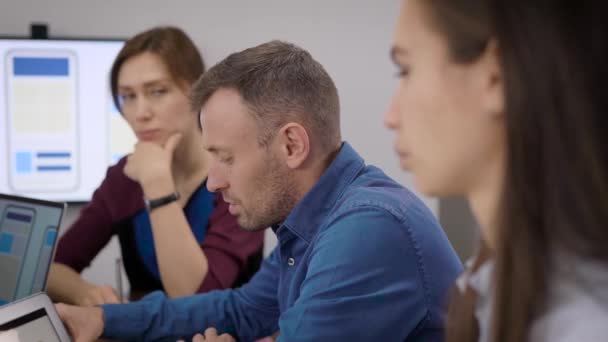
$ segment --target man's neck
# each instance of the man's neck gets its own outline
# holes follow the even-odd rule
[[[320,151],[317,156],[313,155],[311,159],[311,165],[300,173],[297,177],[297,197],[299,202],[314,186],[336,158],[341,149],[341,144],[328,153],[324,152],[322,156]]]

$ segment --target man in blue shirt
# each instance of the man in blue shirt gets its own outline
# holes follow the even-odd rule
[[[307,52],[289,43],[274,41],[230,55],[203,75],[192,91],[193,107],[201,109],[204,148],[209,152],[207,185],[210,191],[221,192],[243,229],[256,230],[271,226],[278,238],[278,245],[249,283],[240,288],[168,300],[159,291],[133,304],[104,305],[100,308],[82,308],[58,305],[60,315],[77,340],[104,338],[126,340],[166,340],[187,339],[211,326],[244,342],[280,332],[278,341],[442,341],[443,305],[447,291],[461,270],[461,264],[433,215],[418,198],[373,166],[368,166],[352,147],[341,140],[339,125],[339,102],[335,85],[322,66]]]

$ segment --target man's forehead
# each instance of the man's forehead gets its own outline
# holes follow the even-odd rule
[[[203,107],[199,115],[200,123],[203,131],[207,131],[211,134],[219,132],[223,135],[230,134],[243,130],[247,123],[239,114],[228,109],[224,110],[216,110],[219,108],[210,109]]]
[[[203,148],[208,151],[213,153],[217,153],[230,152],[234,147],[234,139],[226,139],[225,135],[219,134],[206,134],[210,131],[203,129],[203,136],[202,138]]]
[[[242,118],[234,117],[234,115],[216,115],[216,113],[205,113],[204,108],[200,115],[201,124],[203,132],[203,140],[204,148],[212,152],[233,151],[243,144],[251,145],[257,142],[257,127],[246,119]]]
[[[243,112],[246,112],[246,107],[241,104],[240,96],[233,91],[221,89],[213,94],[203,105],[200,111],[200,119],[202,125],[221,125],[219,126],[236,125],[240,124],[246,119]]]
[[[211,121],[206,117],[203,111],[201,111],[200,118],[201,125],[203,133],[202,138],[204,148],[210,151],[219,151],[227,149],[226,144],[226,140],[230,141],[231,139],[226,139],[229,134],[231,130],[224,127],[218,127]]]

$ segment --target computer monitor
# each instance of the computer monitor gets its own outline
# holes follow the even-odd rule
[[[45,289],[48,272],[54,254],[58,233],[66,206],[62,203],[53,202],[0,194],[0,273],[2,277],[0,284],[0,305],[20,299],[41,291]]]
[[[79,202],[88,201],[105,176],[107,167],[132,150],[136,138],[113,103],[109,87],[109,71],[117,54],[124,44],[124,40],[76,39],[58,39],[40,40],[32,39],[0,38],[0,136],[6,137],[0,140],[0,192],[52,200]]]

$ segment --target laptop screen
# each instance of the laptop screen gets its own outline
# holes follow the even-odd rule
[[[34,341],[57,342],[61,342],[44,308],[41,308],[37,310],[11,321],[4,324],[0,325],[0,341],[16,341]]]
[[[2,278],[0,285],[0,305],[19,299],[44,290],[48,271],[53,255],[57,237],[58,229],[60,225],[65,205],[60,203],[37,200],[0,194],[0,271]]]

